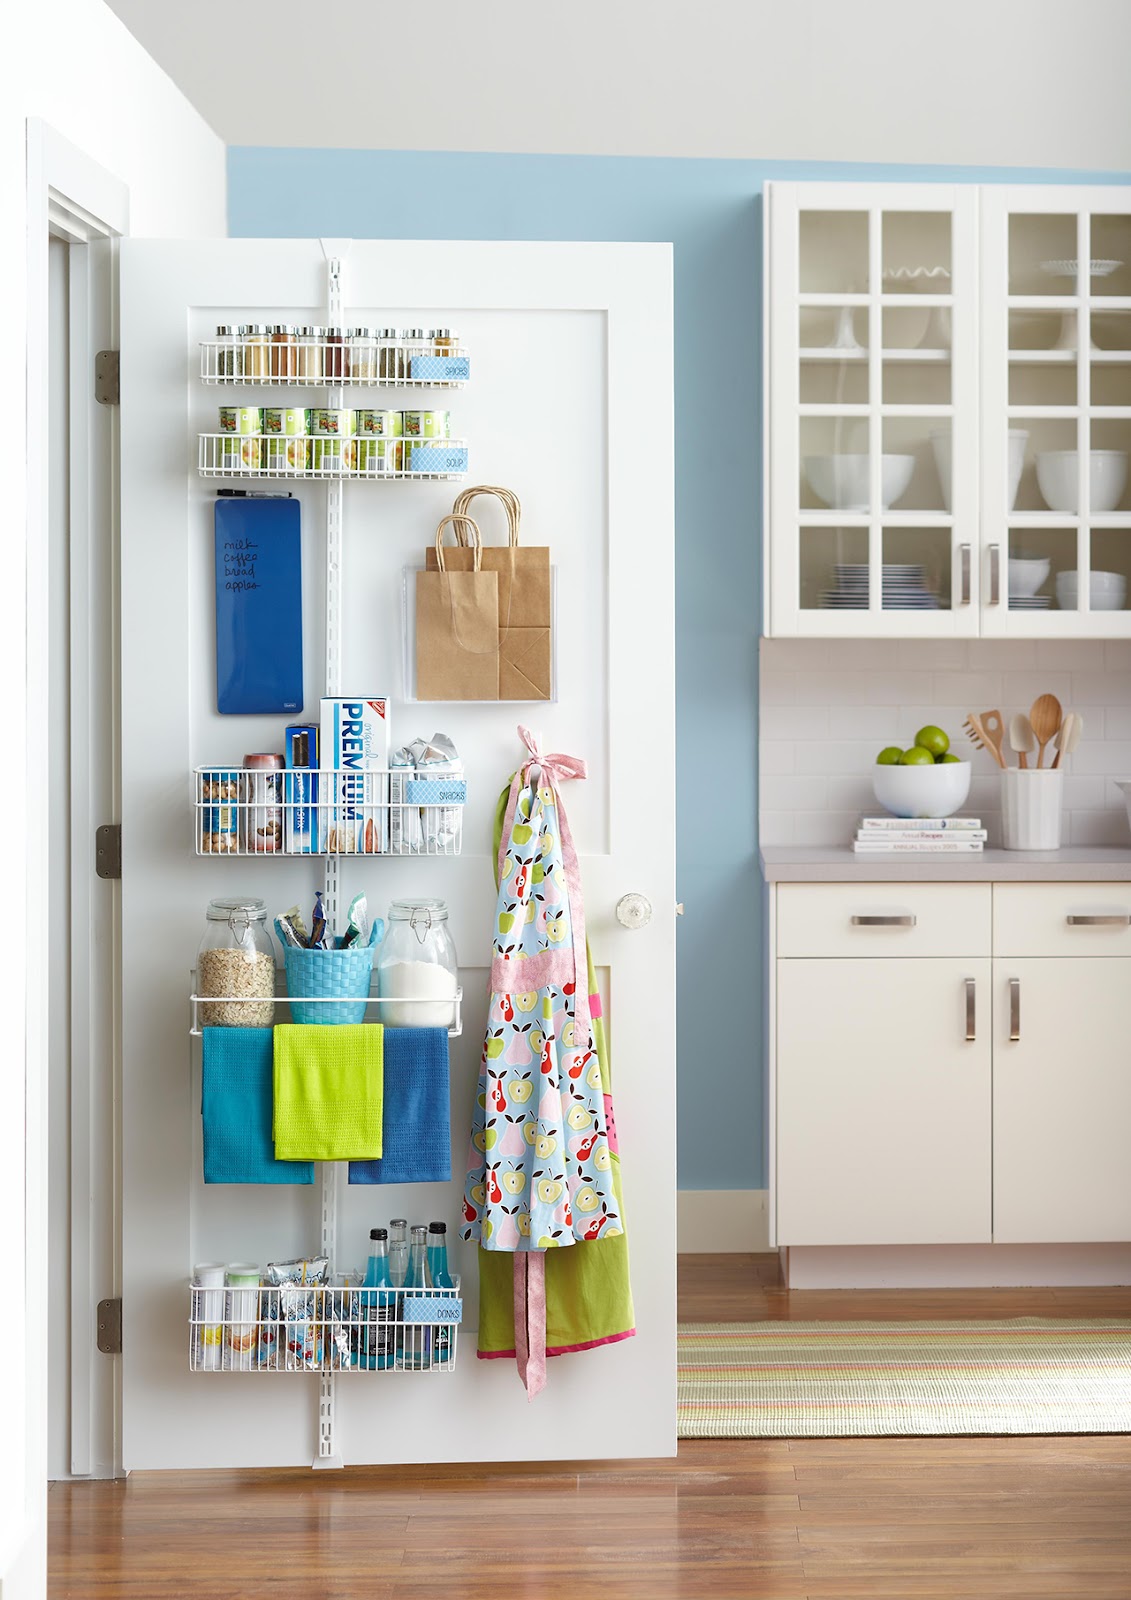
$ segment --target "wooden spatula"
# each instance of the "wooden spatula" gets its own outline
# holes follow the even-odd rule
[[[1004,768],[1006,764],[1002,751],[1005,730],[1001,712],[995,709],[981,712],[979,719],[984,736],[999,765]]]
[[[1030,711],[1030,722],[1039,747],[1036,765],[1038,769],[1042,767],[1044,750],[1057,733],[1063,720],[1061,704],[1055,695],[1046,693],[1039,696],[1034,702]]]
[[[990,740],[979,716],[974,713],[969,713],[964,724],[968,736],[974,744],[989,751],[999,766],[1004,769],[1005,763],[1000,750],[1000,734],[997,746]]]

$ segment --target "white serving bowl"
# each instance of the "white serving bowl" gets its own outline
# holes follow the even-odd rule
[[[878,803],[895,816],[908,818],[931,817],[947,817],[958,811],[967,799],[971,780],[971,763],[960,760],[952,763],[918,766],[876,765],[873,770],[873,792]]]
[[[941,488],[943,507],[948,513],[951,509],[952,459],[951,434],[949,428],[932,429],[929,434]],[[1026,445],[1029,437],[1029,430],[1009,430],[1009,474],[1008,509],[1012,510],[1016,501],[1024,465]]]
[[[1042,495],[1051,510],[1074,515],[1079,511],[1077,450],[1038,452],[1036,459],[1037,482]],[[1120,450],[1091,450],[1090,455],[1090,508],[1092,512],[1107,512],[1119,507],[1126,486],[1128,470],[1128,453]]]
[[[1030,597],[1036,595],[1048,576],[1051,564],[1049,558],[1010,557],[1008,563],[1008,588],[1010,597]]]
[[[802,460],[806,478],[815,495],[832,509],[863,511],[868,509],[870,458],[867,453],[806,456]],[[887,509],[906,492],[914,470],[915,458],[911,455],[884,454],[881,459],[881,509]]]
[[[1089,575],[1090,608],[1094,611],[1106,611],[1123,610],[1127,593],[1127,580],[1122,574],[1097,571]],[[1056,580],[1056,594],[1059,607],[1065,610],[1076,610],[1078,606],[1079,583],[1077,570],[1070,570],[1058,574]]]

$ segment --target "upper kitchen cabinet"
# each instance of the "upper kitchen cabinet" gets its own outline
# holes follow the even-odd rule
[[[947,185],[767,185],[766,370],[767,533],[766,537],[766,633],[834,637],[1131,637],[1126,578],[1131,575],[1131,512],[1126,469],[1131,443],[1131,298],[1131,200],[1129,190]]]

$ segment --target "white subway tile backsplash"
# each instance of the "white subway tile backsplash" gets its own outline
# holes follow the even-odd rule
[[[850,843],[860,812],[872,808],[870,773],[878,751],[887,744],[906,745],[924,723],[937,723],[950,734],[956,752],[972,763],[971,794],[965,810],[981,815],[993,843],[1000,843],[1000,778],[993,757],[969,743],[961,723],[969,710],[1000,709],[1004,717],[1028,708],[1039,692],[1051,692],[1085,717],[1084,737],[1066,772],[1065,843],[1124,843],[1130,835],[1122,798],[1107,779],[1131,774],[1131,641],[838,641],[773,640],[761,645],[761,836],[763,843]]]

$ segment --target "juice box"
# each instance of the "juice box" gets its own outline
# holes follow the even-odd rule
[[[390,745],[389,700],[387,696],[363,697],[322,697],[320,719],[320,756],[323,790],[323,848],[330,853],[386,853],[388,849],[388,766]]]

